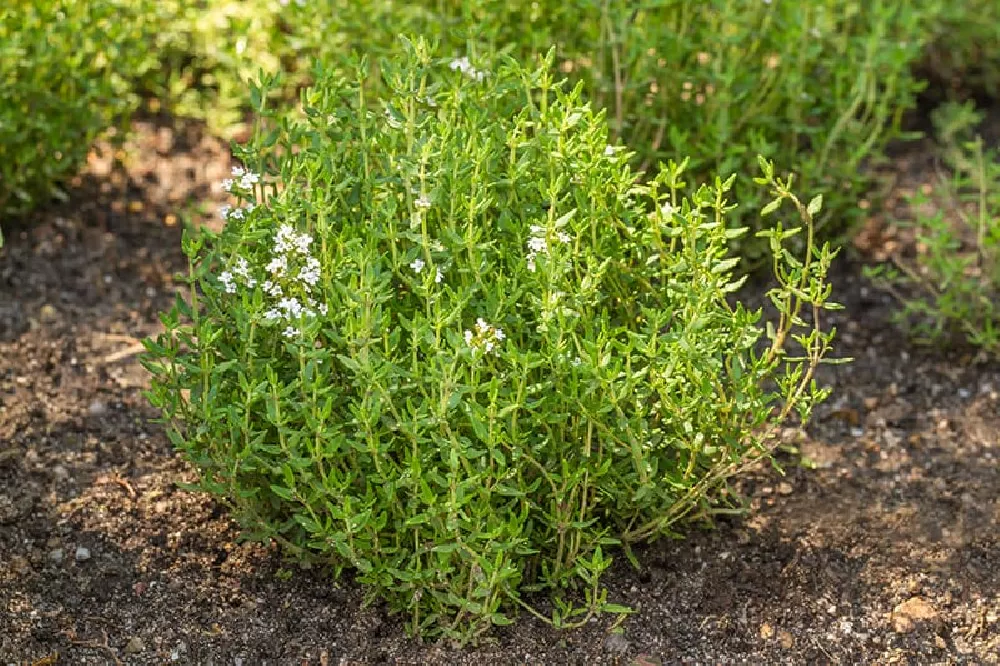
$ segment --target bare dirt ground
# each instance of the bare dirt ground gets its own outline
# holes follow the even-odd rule
[[[222,202],[216,183],[229,172],[228,151],[193,128],[146,121],[129,153],[137,158],[120,170],[96,154],[66,203],[13,230],[0,254],[0,664],[636,664],[998,664],[1000,651],[1000,364],[983,362],[971,353],[946,354],[914,347],[889,322],[892,303],[860,278],[860,266],[846,259],[837,268],[835,296],[848,307],[836,315],[840,355],[855,357],[853,364],[824,368],[819,380],[835,389],[806,432],[792,440],[802,455],[785,454],[786,476],[764,468],[740,482],[753,507],[748,516],[638,550],[641,571],[633,570],[621,556],[605,580],[611,600],[637,609],[614,633],[612,616],[575,631],[558,632],[527,616],[473,649],[419,643],[404,636],[401,623],[378,606],[361,609],[362,591],[348,579],[335,584],[323,572],[290,566],[273,547],[237,543],[238,532],[218,503],[177,485],[195,479],[192,469],[173,453],[142,393],[147,377],[136,360],[137,340],[158,330],[157,313],[171,303],[174,273],[184,269],[177,215],[189,200]],[[920,160],[902,170],[901,187],[918,184]]]

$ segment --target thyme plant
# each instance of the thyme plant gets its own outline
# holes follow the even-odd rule
[[[917,251],[909,257],[897,253],[889,264],[867,268],[866,273],[880,286],[895,296],[902,306],[897,318],[920,343],[939,344],[960,340],[979,348],[987,355],[1000,356],[1000,152],[985,149],[981,137],[970,137],[971,130],[981,123],[983,116],[971,103],[959,104],[951,103],[940,107],[933,116],[948,173],[939,172],[936,180],[927,191],[917,191],[908,201],[914,217],[898,223],[913,230]]]
[[[360,60],[351,79],[320,68],[296,115],[268,106],[272,78],[252,87],[251,98],[262,122],[225,187],[235,195],[222,232],[191,231],[184,237],[189,289],[163,317],[166,331],[148,342],[144,363],[153,375],[150,401],[161,409],[173,443],[201,470],[200,487],[227,502],[252,538],[278,541],[291,555],[328,562],[337,574],[345,568],[406,617],[411,632],[469,640],[525,610],[561,627],[578,626],[597,613],[627,611],[608,601],[599,581],[615,548],[679,532],[682,523],[727,507],[726,480],[773,451],[776,430],[793,419],[803,422],[826,393],[812,379],[834,336],[822,326],[830,290],[824,279],[834,252],[813,242],[813,223],[821,199],[804,205],[764,159],[760,184],[772,192],[766,215],[789,201],[802,222],[761,232],[774,252],[776,322],[739,304],[730,241],[744,231],[729,227],[731,178],[693,187],[685,182],[686,161],[668,163],[642,184],[630,168],[628,151],[609,140],[606,118],[552,76],[551,60],[526,68],[511,59],[440,58],[420,40],[400,60],[381,63],[381,85],[373,86],[368,62]],[[800,259],[786,248],[790,237],[802,233],[809,249]],[[548,593],[552,612],[539,611],[528,592]]]

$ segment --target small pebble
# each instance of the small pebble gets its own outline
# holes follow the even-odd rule
[[[49,558],[54,564],[59,564],[63,561],[64,557],[64,553],[63,549],[59,548],[54,550],[49,553]]]
[[[90,551],[86,548],[81,546],[76,548],[75,557],[76,561],[81,562],[85,561],[90,559],[91,555]]]
[[[107,411],[107,407],[102,401],[98,400],[93,400],[88,407],[88,414],[93,417],[103,416]]]
[[[125,654],[136,654],[142,652],[145,648],[144,642],[138,637],[134,637],[129,640],[124,649]]]

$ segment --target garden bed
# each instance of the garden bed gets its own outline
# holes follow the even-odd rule
[[[335,586],[322,572],[284,564],[277,549],[237,543],[238,531],[217,501],[178,488],[194,479],[193,469],[173,453],[142,393],[148,381],[136,358],[138,339],[161,330],[156,314],[169,307],[174,295],[173,274],[184,269],[178,213],[188,201],[223,202],[217,184],[229,171],[228,149],[191,126],[176,126],[167,120],[140,122],[131,162],[113,169],[111,156],[95,154],[65,206],[49,210],[21,230],[9,228],[0,259],[0,659],[3,663],[128,664],[398,664],[911,663],[998,663],[1000,646],[1000,366],[957,351],[952,357],[913,346],[889,322],[894,305],[860,276],[860,268],[845,255],[832,278],[835,299],[847,309],[831,314],[838,329],[838,355],[855,357],[853,364],[822,367],[819,381],[834,388],[805,434],[789,430],[787,440],[803,455],[784,454],[785,476],[764,468],[741,480],[739,488],[752,502],[750,514],[678,541],[664,541],[637,551],[642,570],[634,571],[622,555],[604,579],[611,600],[639,611],[618,623],[609,615],[580,630],[558,632],[526,615],[479,646],[460,650],[406,638],[401,622],[377,606],[361,609],[362,589],[347,580]],[[911,153],[899,157],[900,188],[918,186],[931,163]],[[869,229],[859,245],[879,244],[881,236]]]

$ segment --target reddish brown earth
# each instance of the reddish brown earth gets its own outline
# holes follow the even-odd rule
[[[614,633],[612,616],[575,631],[558,632],[527,616],[474,649],[417,643],[381,607],[362,609],[360,587],[284,563],[276,549],[237,542],[237,531],[217,501],[177,487],[194,478],[191,468],[172,452],[142,393],[147,378],[136,360],[137,340],[158,330],[157,312],[170,305],[174,273],[184,268],[177,216],[190,201],[220,201],[216,183],[229,172],[227,150],[195,129],[146,122],[129,152],[134,162],[112,171],[109,160],[96,155],[66,204],[6,233],[8,243],[0,252],[0,664],[671,664],[675,663],[748,664],[1000,664],[1000,363],[913,347],[889,321],[893,304],[859,277],[860,267],[846,260],[837,267],[835,296],[848,307],[836,316],[840,354],[856,358],[850,365],[824,368],[819,379],[835,391],[804,434],[788,433],[802,455],[782,454],[787,474],[761,469],[739,484],[753,504],[747,517],[639,550],[639,572],[621,557],[606,579],[610,600],[636,608]]]

